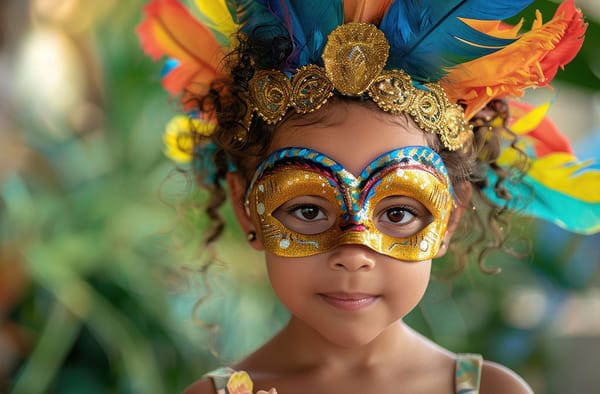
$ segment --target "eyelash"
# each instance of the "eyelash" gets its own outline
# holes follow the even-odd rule
[[[403,225],[407,225],[414,221],[419,219],[422,215],[418,210],[411,206],[407,205],[403,205],[395,206],[393,205],[384,209],[379,213],[378,218],[383,218],[384,221],[388,221],[393,224]],[[404,218],[403,218],[397,222],[391,219],[388,215],[394,211],[398,211],[403,212],[403,216],[407,213],[412,216],[406,223],[401,223]]]
[[[315,219],[300,218],[298,215],[301,211],[303,208],[307,208],[314,209],[318,211],[316,216],[317,218],[320,214],[325,216],[325,218],[327,218],[327,214],[325,210],[321,207],[317,206],[319,205],[311,204],[304,203],[302,204],[298,204],[291,207],[287,210],[288,214],[292,215],[299,219],[304,220],[310,221]]]
[[[398,206],[393,206],[385,209],[384,212],[387,212],[393,209],[396,209],[406,211],[416,217],[420,216],[419,212],[413,207],[411,206],[405,205],[402,205]]]

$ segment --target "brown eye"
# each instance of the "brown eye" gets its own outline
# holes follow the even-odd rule
[[[317,220],[326,219],[326,217],[322,210],[318,207],[314,205],[304,205],[297,207],[292,210],[292,214],[298,218],[304,220]]]
[[[395,207],[389,209],[384,213],[388,221],[397,224],[404,224],[410,222],[416,216],[411,212],[404,208]]]
[[[283,226],[292,231],[301,234],[309,235],[318,234],[330,229],[335,222],[338,216],[336,207],[332,202],[322,198],[313,196],[299,196],[285,203],[276,210],[273,215]]]
[[[432,214],[426,209],[424,205],[412,198],[404,196],[391,196],[381,201],[374,210],[374,220],[378,229],[386,235],[399,238],[403,238],[411,236],[415,234],[432,222],[433,218]]]

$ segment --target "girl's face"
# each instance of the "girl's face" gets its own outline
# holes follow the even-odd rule
[[[278,296],[294,317],[330,341],[345,346],[354,346],[368,343],[412,310],[422,297],[429,282],[431,259],[418,262],[405,262],[358,244],[345,244],[324,252],[304,257],[282,257],[266,251],[266,262],[271,283]],[[353,104],[335,104],[321,110],[318,122],[309,124],[302,118],[286,120],[278,129],[271,147],[272,151],[288,147],[303,147],[318,151],[333,159],[356,177],[377,157],[392,150],[408,146],[427,146],[424,133],[411,122],[384,114],[364,106]],[[295,198],[290,207],[277,213],[279,220],[307,231],[307,227],[322,224],[332,210],[326,201],[310,196]],[[412,213],[401,209],[391,209],[382,213],[379,220],[392,223],[397,219],[417,230],[426,226],[432,221],[431,214],[416,200],[405,198],[398,206],[414,208]]]

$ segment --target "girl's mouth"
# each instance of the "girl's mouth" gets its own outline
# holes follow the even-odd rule
[[[325,302],[338,309],[349,311],[356,311],[367,307],[376,302],[379,298],[379,296],[369,294],[357,293],[320,293],[319,295]]]

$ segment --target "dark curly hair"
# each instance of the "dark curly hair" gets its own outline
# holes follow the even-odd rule
[[[483,264],[484,257],[490,251],[504,248],[509,225],[505,208],[513,198],[507,185],[523,176],[525,170],[526,156],[515,147],[516,135],[505,126],[509,115],[507,102],[500,100],[493,100],[470,120],[474,131],[474,137],[469,146],[462,150],[450,151],[444,147],[436,134],[426,133],[428,144],[442,157],[456,191],[459,204],[467,208],[461,225],[464,242],[453,243],[451,251],[455,258],[452,266],[443,276],[447,276],[461,272],[471,256],[476,256],[480,267],[485,273],[495,273],[497,269],[488,269]],[[223,60],[231,72],[228,79],[213,81],[206,95],[192,97],[192,104],[203,112],[214,113],[218,124],[214,133],[209,138],[196,132],[194,138],[195,152],[202,152],[202,147],[212,141],[216,146],[211,159],[213,173],[210,177],[205,166],[194,166],[194,176],[198,184],[207,190],[210,196],[204,208],[212,223],[204,242],[208,245],[217,240],[224,228],[224,220],[219,214],[219,209],[227,199],[223,181],[232,164],[239,171],[243,178],[249,181],[258,164],[268,153],[276,128],[255,117],[249,130],[244,127],[244,119],[248,110],[243,97],[256,68],[277,68],[292,50],[288,36],[280,36],[267,42],[239,34],[239,46]],[[501,147],[500,134],[512,136],[512,146],[523,155],[522,166],[509,170],[503,169],[497,163]],[[486,198],[482,190],[491,186],[498,198],[505,202],[504,207],[498,207]],[[330,101],[354,101],[363,105],[373,105],[371,101],[339,96],[334,96]],[[469,189],[455,186],[468,181],[472,185],[473,195],[460,192]],[[496,182],[489,185],[488,170],[495,172]],[[262,37],[260,33],[252,37]],[[286,116],[299,116],[294,113]]]

